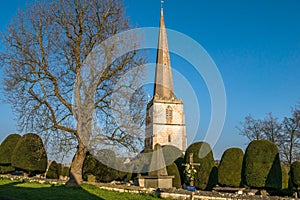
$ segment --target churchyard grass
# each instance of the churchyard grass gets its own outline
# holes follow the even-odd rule
[[[153,197],[149,195],[138,194],[124,193],[115,192],[102,190],[92,185],[84,184],[80,187],[72,188],[68,188],[63,185],[57,185],[45,184],[20,182],[16,181],[12,181],[7,179],[0,179],[0,199],[11,200],[103,200],[101,199],[110,200],[126,199],[135,200],[150,200],[159,199]]]

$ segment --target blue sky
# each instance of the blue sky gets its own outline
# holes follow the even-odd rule
[[[300,28],[299,24],[300,18],[300,0],[294,0],[242,0],[212,0],[208,1],[198,0],[185,1],[179,0],[166,0],[164,7],[165,13],[165,20],[167,28],[175,30],[187,35],[195,40],[204,47],[216,64],[222,76],[225,85],[227,96],[227,116],[223,132],[214,149],[215,158],[220,158],[224,150],[230,147],[238,147],[245,148],[246,138],[240,135],[235,127],[246,115],[251,114],[255,117],[263,118],[267,112],[271,112],[280,119],[290,114],[290,108],[300,101]],[[159,23],[160,5],[160,0],[125,0],[125,5],[132,24],[139,27],[157,27]],[[200,104],[201,115],[200,126],[195,139],[200,141],[208,125],[210,114],[210,105],[209,94],[201,77],[190,77],[190,81],[197,94]],[[0,30],[4,30],[9,21],[16,13],[18,8],[24,9],[26,2],[33,2],[33,0],[0,1]],[[15,132],[15,124],[10,106],[0,103],[0,141],[9,133]],[[183,98],[187,110],[186,115],[188,134],[193,134],[193,120],[196,116],[193,112],[193,105],[189,105],[189,97],[185,96],[185,92],[180,83],[174,79],[176,95]],[[171,55],[172,67],[188,77],[192,73],[188,63],[174,55]],[[150,53],[149,62],[155,62],[155,54]],[[1,91],[0,97],[3,97]]]

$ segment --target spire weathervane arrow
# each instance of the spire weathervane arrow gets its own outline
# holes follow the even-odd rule
[[[164,1],[164,0],[161,0],[161,6],[163,9]]]

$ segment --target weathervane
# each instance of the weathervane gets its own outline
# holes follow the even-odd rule
[[[164,0],[161,0],[161,8],[163,8],[164,2]]]

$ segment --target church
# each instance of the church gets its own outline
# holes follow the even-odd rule
[[[186,128],[183,101],[175,96],[172,75],[172,71],[170,59],[170,54],[168,48],[168,43],[166,29],[164,19],[164,11],[162,7],[161,9],[160,24],[158,42],[156,63],[156,67],[153,99],[147,104],[146,119],[145,149],[146,148],[154,149],[155,144],[166,145],[172,145],[185,152],[187,147]]]

